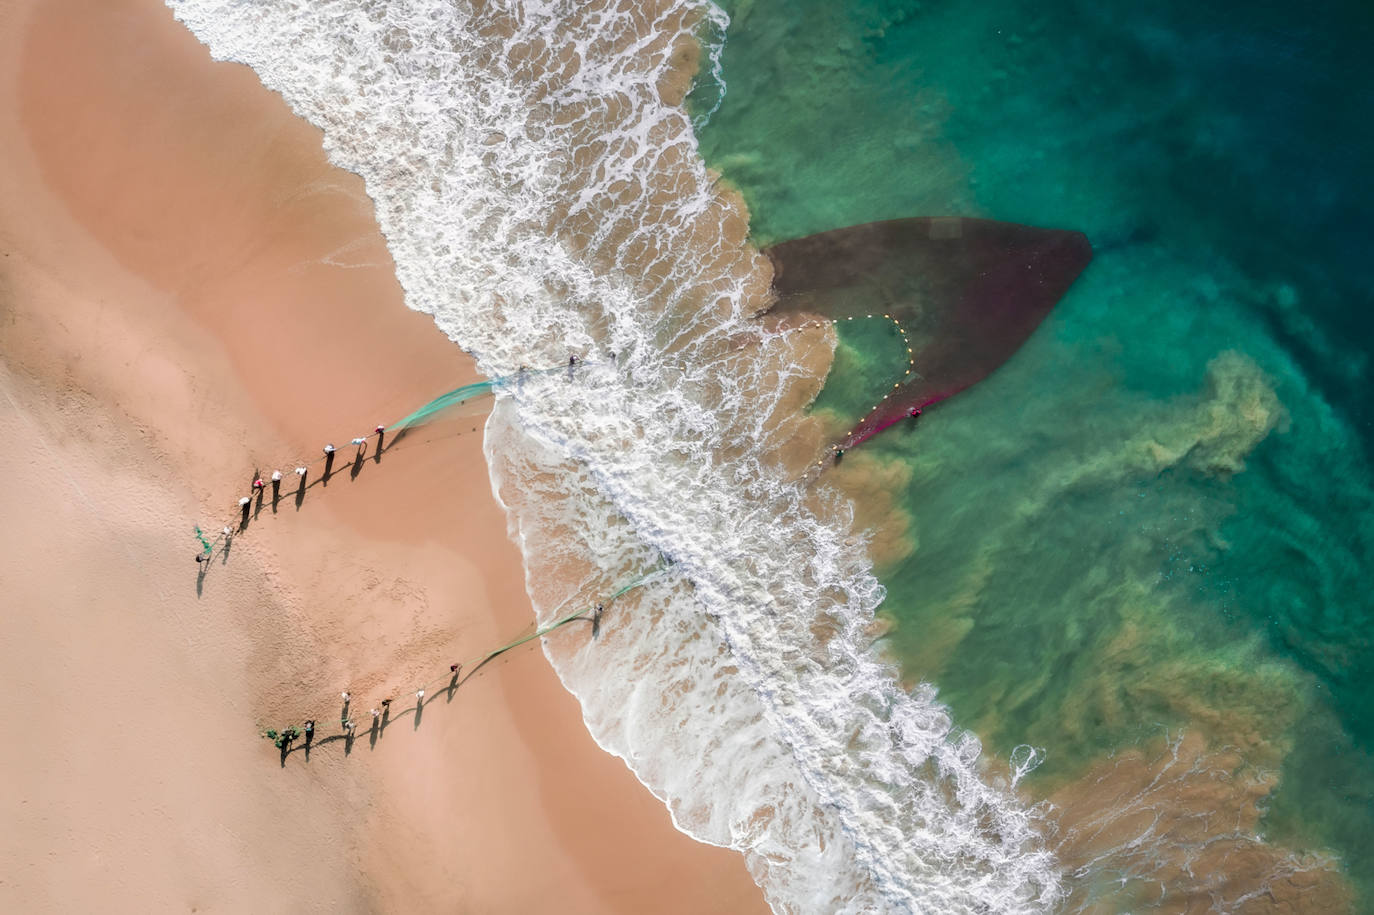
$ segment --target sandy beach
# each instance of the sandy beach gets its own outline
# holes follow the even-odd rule
[[[0,588],[6,596],[0,655],[9,688],[0,813],[0,909],[7,911],[197,911],[746,912],[767,910],[738,853],[699,844],[674,829],[666,808],[585,733],[578,709],[533,643],[482,668],[453,690],[431,688],[417,713],[414,689],[447,678],[448,667],[527,631],[532,620],[520,558],[492,492],[482,451],[482,412],[472,409],[422,428],[356,463],[349,441],[478,376],[470,360],[423,315],[407,310],[360,179],[328,165],[319,136],[241,66],[217,63],[157,0],[0,0],[0,431],[8,445],[0,454]],[[193,528],[239,527],[235,504],[255,475],[284,471],[282,494],[250,506],[248,523],[206,568],[196,565]],[[279,755],[261,729],[319,719],[314,748]],[[316,459],[326,441],[340,446],[334,475],[295,497],[295,465]],[[351,691],[357,739],[340,739],[340,691]],[[394,698],[386,729],[368,732],[370,707]],[[589,627],[572,625],[552,638],[588,639]]]

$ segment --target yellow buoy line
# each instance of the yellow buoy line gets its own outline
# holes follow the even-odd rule
[[[907,331],[900,321],[889,313],[878,314],[870,313],[864,315],[848,316],[842,320],[848,321],[881,318],[891,322],[900,336],[908,357],[906,369],[903,375],[881,399],[870,408],[867,415],[878,409],[889,397],[916,374],[914,351]],[[821,458],[815,464],[823,468],[828,460],[834,460],[843,456],[844,450],[836,444],[832,444],[828,455]],[[859,427],[855,426],[843,437],[847,440],[852,438]],[[830,323],[838,324],[840,319],[832,319]]]

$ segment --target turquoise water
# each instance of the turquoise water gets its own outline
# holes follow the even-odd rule
[[[1029,790],[1065,793],[1111,754],[1186,731],[1239,754],[1249,770],[1279,773],[1260,827],[1271,842],[1338,855],[1366,910],[1374,906],[1374,706],[1374,602],[1363,574],[1374,555],[1369,359],[1374,261],[1367,217],[1374,147],[1373,11],[1356,3],[1329,5],[1318,15],[1281,3],[1164,3],[1137,10],[1061,2],[757,3],[725,3],[732,20],[723,57],[726,98],[699,134],[706,160],[745,193],[759,244],[871,220],[916,215],[973,215],[1087,232],[1098,253],[1094,263],[1023,349],[991,379],[864,447],[871,464],[899,464],[910,483],[893,495],[909,526],[909,553],[880,567],[895,628],[889,640],[911,678],[933,680],[960,720],[1003,757],[1027,743],[1045,751]],[[840,352],[818,407],[852,421],[882,380],[904,371],[894,344],[872,326],[842,327]]]

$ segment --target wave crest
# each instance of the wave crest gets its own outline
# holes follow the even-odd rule
[[[598,594],[663,553],[675,569],[619,606],[596,646],[545,646],[600,744],[624,758],[693,836],[741,849],[775,908],[788,911],[1022,912],[1045,909],[1063,897],[1060,876],[1038,833],[1039,812],[1018,802],[1006,776],[985,774],[977,739],[956,729],[930,685],[906,693],[872,646],[876,609],[883,596],[847,503],[835,492],[798,483],[783,449],[807,433],[796,408],[814,395],[834,338],[773,330],[755,319],[768,302],[768,264],[748,243],[746,214],[703,166],[682,100],[698,54],[694,33],[712,7],[678,2],[507,2],[468,6],[437,2],[168,0],[175,13],[217,56],[247,63],[302,116],[323,129],[331,160],[364,177],[410,306],[426,312],[492,376],[583,357],[577,379],[533,375],[501,399],[488,426],[487,457],[527,563],[531,597],[543,617],[574,596]]]

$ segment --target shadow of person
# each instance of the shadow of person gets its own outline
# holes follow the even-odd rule
[[[264,495],[264,490],[260,487],[256,489],[256,494],[255,505],[252,519],[257,520],[263,507]]]
[[[418,730],[421,723],[422,714],[424,705],[424,699],[418,699],[416,704],[413,725],[413,730]]]
[[[379,738],[381,730],[381,717],[373,717],[371,727],[369,733],[369,749],[374,748]]]
[[[280,480],[274,478],[271,483],[272,489],[271,510],[276,515],[281,494],[280,491]]]
[[[350,755],[352,750],[355,737],[355,733],[351,728],[345,732],[344,738],[345,742],[344,749],[345,756]]]
[[[300,481],[294,499],[295,509],[299,511],[303,503],[305,497],[307,486],[306,476],[301,474]]]
[[[203,560],[197,563],[196,584],[196,593],[198,598],[203,595],[203,586],[209,568],[210,560],[210,556],[206,556]]]
[[[242,505],[241,510],[241,518],[238,531],[242,532],[246,530],[250,522],[251,502],[246,500]]]
[[[283,769],[286,764],[287,758],[291,751],[292,738],[284,735],[281,739],[280,761],[280,765]]]
[[[335,451],[328,451],[325,456],[325,464],[322,478],[322,482],[326,487],[333,470],[333,466],[335,455]]]
[[[377,443],[373,454],[374,463],[380,463],[384,449],[385,443],[385,430],[377,432]]]
[[[350,465],[350,479],[356,479],[362,467],[365,457],[366,445],[361,445],[358,449],[357,453],[352,461]]]
[[[461,671],[453,673],[449,684],[446,690],[446,704],[451,703],[458,687],[459,679]]]
[[[314,721],[312,720],[307,722],[307,726],[304,731],[304,738],[303,747],[306,763],[310,758],[310,754],[314,737]]]

